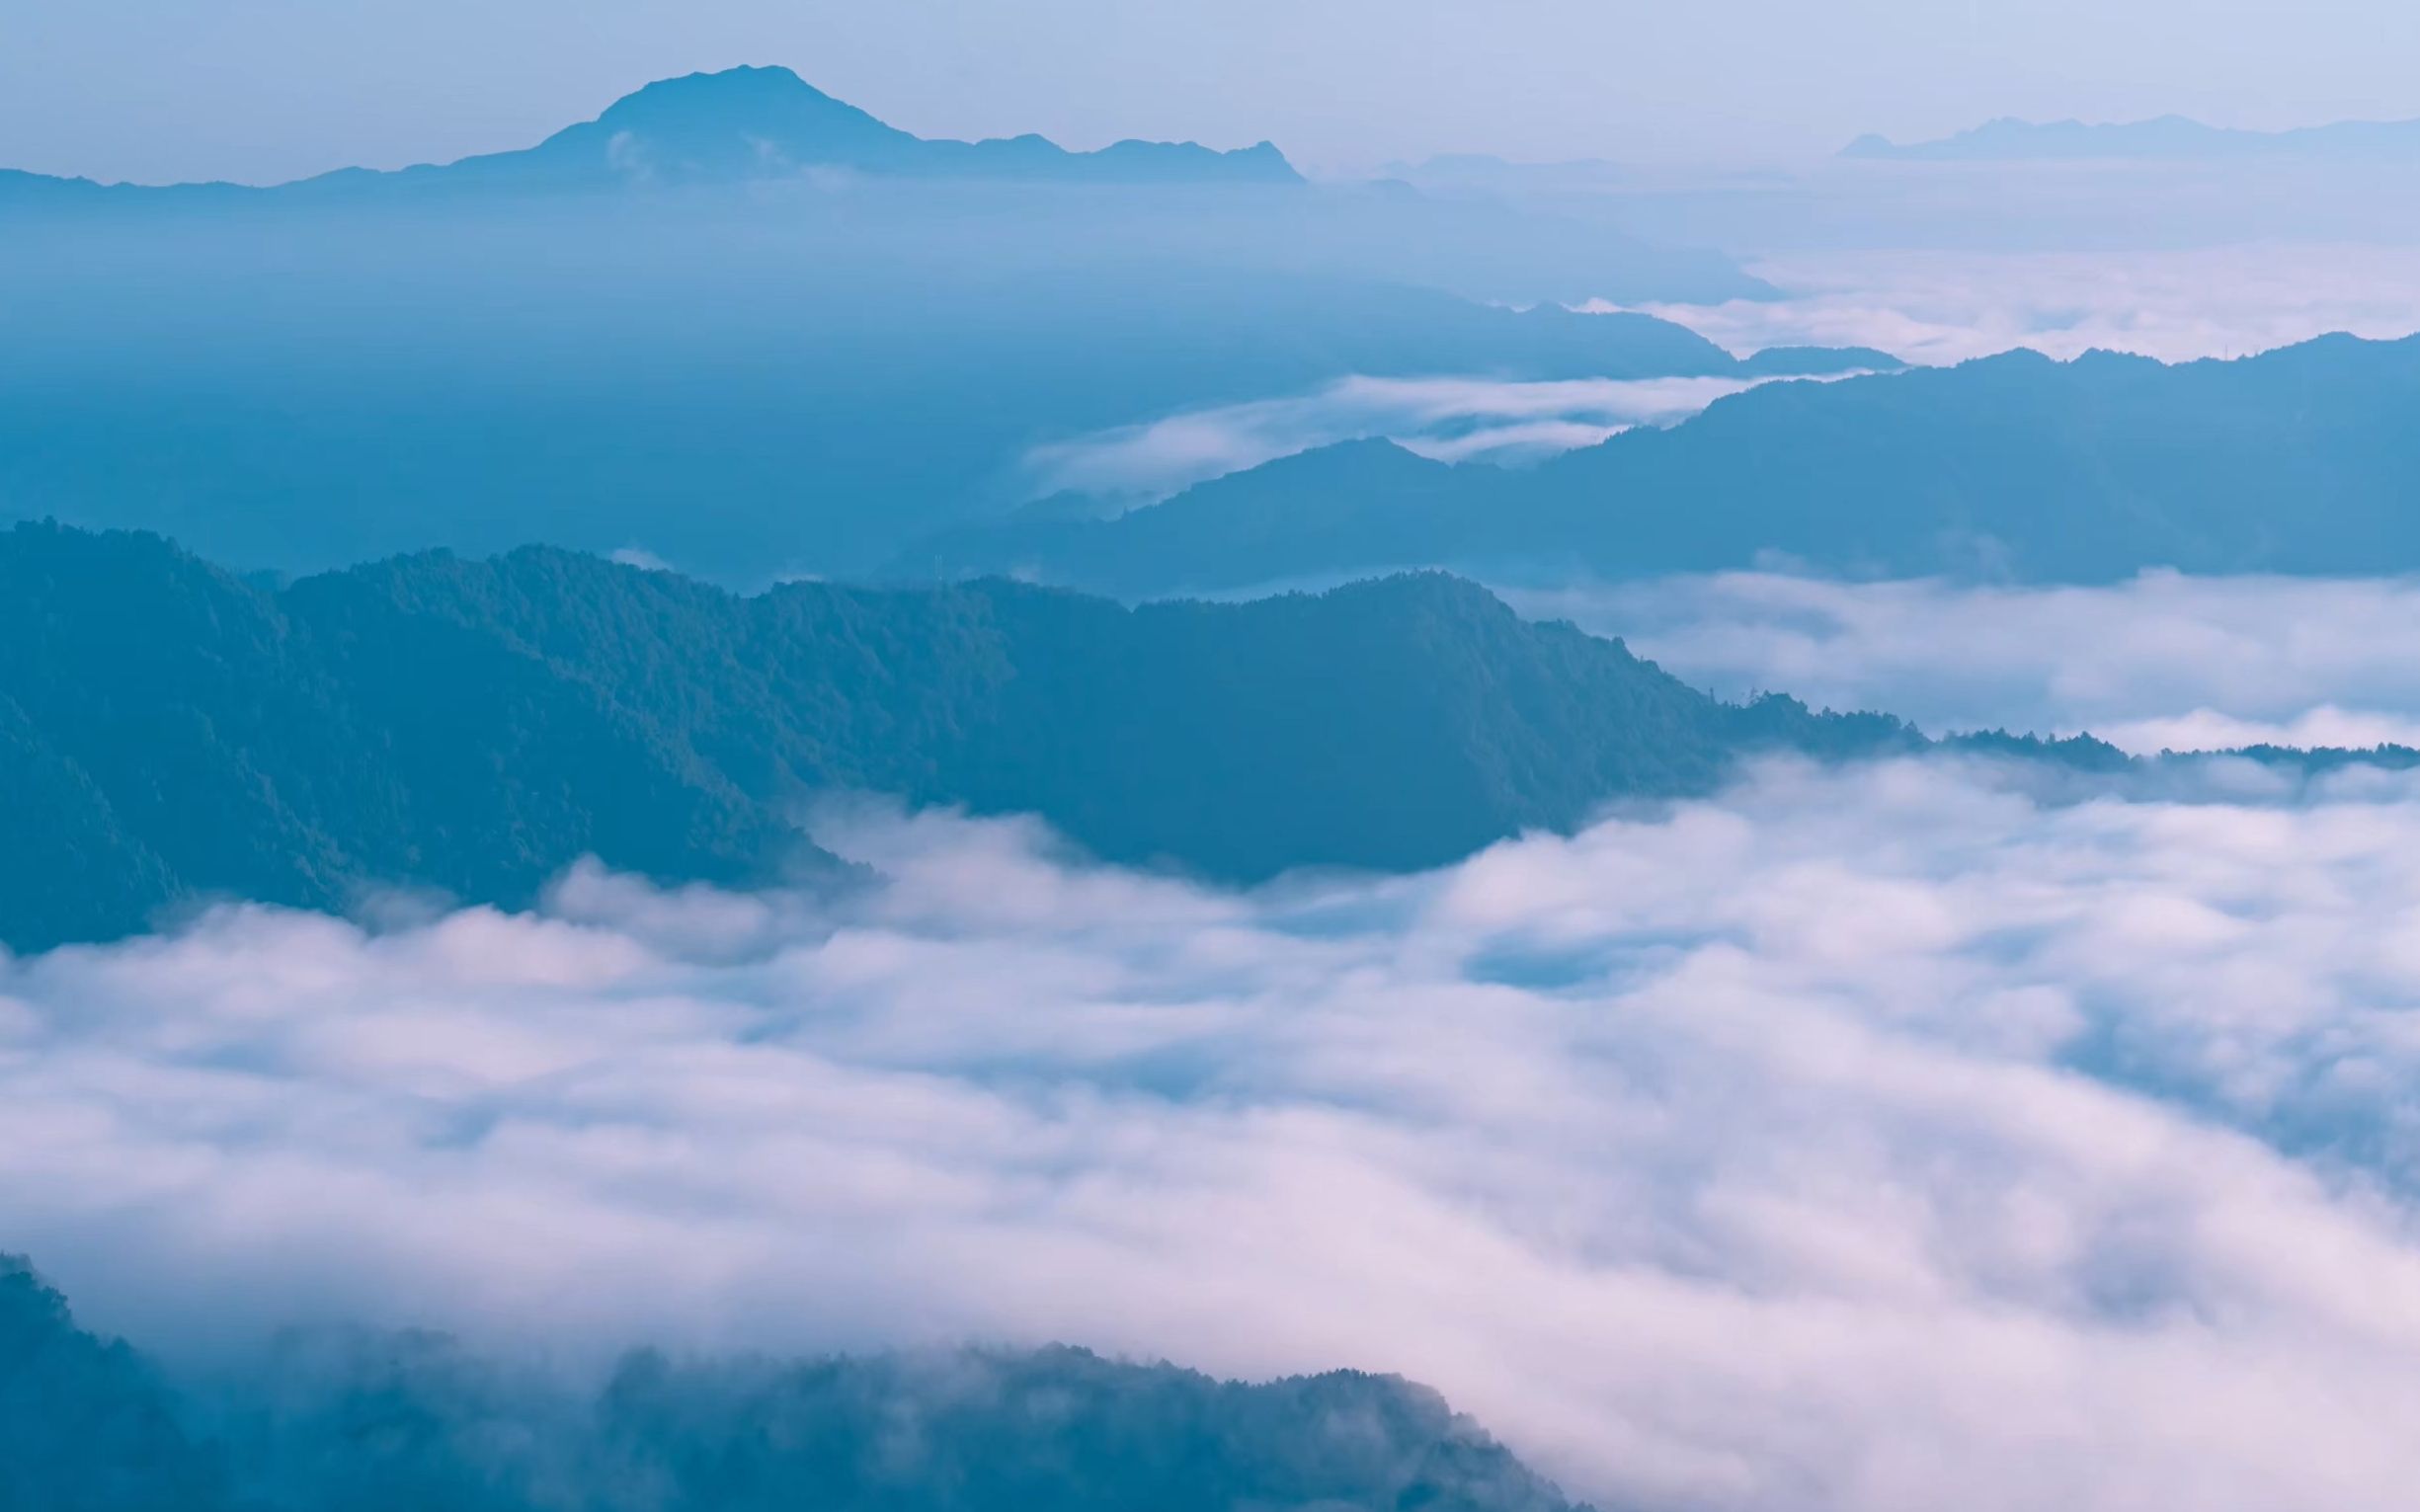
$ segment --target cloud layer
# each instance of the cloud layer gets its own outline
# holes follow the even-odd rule
[[[190,1349],[291,1318],[429,1323],[566,1350],[632,1341],[789,1348],[1060,1338],[1250,1376],[1352,1363],[1430,1381],[1578,1491],[1618,1504],[1821,1511],[2400,1508],[2420,1471],[2420,1122],[2405,1094],[2420,1067],[2420,786],[2372,776],[2296,806],[2094,802],[2046,808],[1977,767],[1906,762],[1842,773],[1776,766],[1723,798],[1499,847],[1442,874],[1226,893],[1075,863],[1029,825],[854,814],[822,831],[886,880],[849,902],[678,891],[581,869],[532,916],[467,910],[384,927],[237,907],[172,936],[19,960],[0,971],[0,1214],[100,1324]]]
[[[2087,729],[2133,751],[2225,749],[2264,742],[2299,746],[2420,745],[2420,581],[2196,577],[2158,571],[2113,587],[1984,588],[1925,581],[1854,584],[1750,572],[1546,591],[1504,591],[1527,615],[1570,618],[1599,633],[1616,634],[1677,675],[1730,696],[1779,688],[1833,707],[1886,709],[1937,731],[1999,727],[2064,735]]]
[[[2420,329],[2420,261],[2408,246],[2268,244],[2145,252],[1868,252],[1791,255],[1759,262],[1750,270],[1792,293],[1778,302],[1647,306],[1736,351],[1800,344],[1872,346],[1918,363],[1947,363],[2025,346],[2064,358],[2098,347],[2174,360],[2244,356],[2336,331],[2393,339]]]
[[[1391,378],[1349,375],[1309,394],[1206,408],[1034,448],[1022,461],[1033,495],[1078,492],[1126,508],[1157,501],[1202,481],[1347,438],[1387,438],[1437,460],[1519,462],[1598,442],[1637,424],[1672,424],[1752,383],[1728,378],[1583,379],[1522,382],[1470,377]]]

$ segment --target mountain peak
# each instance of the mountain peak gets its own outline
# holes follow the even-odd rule
[[[711,168],[731,158],[760,158],[769,150],[798,161],[815,161],[818,151],[851,153],[887,148],[896,150],[917,139],[815,88],[785,66],[766,65],[696,73],[650,83],[610,105],[597,119],[557,135],[589,143],[602,134],[609,141],[640,144],[656,157],[670,157],[686,169]]]
[[[650,82],[613,103],[600,119],[707,112],[721,112],[820,104],[839,107],[841,103],[814,87],[789,68],[778,65],[741,65],[729,69],[698,72]]]
[[[554,134],[534,154],[578,180],[657,183],[777,178],[815,167],[930,178],[1070,178],[1133,182],[1300,181],[1282,155],[1266,142],[1241,152],[1221,153],[1189,143],[1123,142],[1097,153],[1070,153],[1036,134],[975,143],[920,138],[816,88],[785,66],[760,64],[654,81],[614,103],[596,119]],[[529,156],[506,153],[489,164]]]

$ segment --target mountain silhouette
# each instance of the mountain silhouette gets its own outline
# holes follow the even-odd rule
[[[2420,338],[2376,343],[2338,335],[2245,358],[2173,363],[2099,351],[2065,362],[2022,351],[1961,364],[1819,383],[1780,382],[1735,395],[1669,429],[1641,428],[1524,471],[1435,463],[1381,444],[1335,448],[1220,479],[1109,520],[1012,522],[942,538],[898,559],[906,573],[1003,572],[1123,595],[1194,593],[1428,565],[1491,575],[1610,577],[1748,568],[1776,562],[1848,576],[1962,576],[2040,582],[2109,582],[2159,566],[2206,573],[2352,574],[2420,571]]]
[[[52,517],[87,526],[158,529],[219,562],[309,572],[436,546],[488,554],[534,540],[606,554],[633,545],[698,573],[755,586],[776,572],[861,576],[936,530],[1012,506],[1034,493],[1033,448],[1206,406],[1311,393],[1343,378],[1461,375],[1517,380],[1748,375],[1896,364],[1876,354],[1798,352],[1741,359],[1683,327],[1641,314],[1574,315],[1552,303],[1522,312],[1376,279],[1253,268],[1239,257],[1111,248],[1112,230],[1036,211],[1022,221],[1037,247],[993,212],[984,239],[957,234],[953,209],[889,214],[845,192],[827,211],[772,218],[736,203],[541,224],[358,225],[355,214],[262,214],[242,229],[122,223],[82,237],[0,236],[0,284],[45,289],[12,313],[0,375],[0,520]],[[1132,240],[1173,229],[1206,246],[1219,229],[1138,215]],[[1088,201],[1124,197],[1057,185],[1039,192]],[[1310,189],[1258,197],[1308,206],[1322,192]],[[1033,186],[974,186],[984,196],[1022,199]],[[293,275],[258,277],[265,259]]]
[[[1705,791],[1749,750],[1850,755],[1916,742],[1896,720],[1815,714],[1788,699],[1724,704],[1571,625],[1527,623],[1479,587],[1435,574],[1240,604],[1116,602],[1000,581],[895,592],[800,582],[746,598],[679,576],[537,547],[482,562],[432,552],[268,588],[243,582],[152,537],[32,524],[0,534],[0,777],[16,800],[0,810],[0,940],[22,949],[144,929],[164,911],[223,897],[340,910],[375,886],[431,887],[463,899],[520,905],[582,854],[671,881],[843,877],[791,825],[802,799],[837,789],[993,813],[1036,813],[1098,856],[1246,881],[1308,865],[1407,869],[1446,862],[1526,828],[1573,828],[1607,798]]]
[[[264,199],[325,199],[405,192],[475,191],[530,193],[778,180],[817,170],[926,179],[1090,182],[1135,185],[1230,184],[1292,185],[1303,181],[1269,142],[1223,153],[1192,143],[1123,141],[1093,152],[1069,151],[1035,134],[974,142],[920,138],[814,88],[785,66],[744,66],[653,82],[614,103],[596,119],[564,128],[531,147],[390,171],[351,168],[261,190],[219,184],[159,187],[108,186],[14,172],[0,173],[0,207],[15,202],[61,205],[98,201],[209,202]]]
[[[2088,123],[2072,119],[2040,123],[2005,117],[1945,138],[1899,145],[1876,133],[1859,137],[1840,153],[1845,158],[1953,162],[2058,160],[2235,160],[2279,157],[2359,161],[2420,159],[2420,119],[2392,121],[2346,121],[2276,132],[2217,127],[2174,115],[2151,119],[2119,123]]]
[[[884,794],[912,807],[1038,816],[1094,857],[1241,884],[1303,867],[1405,871],[1446,864],[1523,831],[1573,831],[1614,800],[1707,794],[1760,754],[1834,760],[1951,751],[2021,761],[2121,794],[2210,756],[2135,759],[2088,736],[2051,742],[1997,731],[1931,739],[1887,714],[1818,712],[1781,694],[1726,703],[1570,623],[1525,621],[1480,586],[1439,573],[1413,573],[1243,602],[1120,602],[1001,580],[896,590],[796,582],[748,597],[677,575],[535,546],[485,561],[428,552],[278,585],[242,581],[153,536],[26,524],[0,534],[0,782],[16,801],[0,808],[0,943],[21,950],[134,933],[217,899],[337,911],[392,887],[518,907],[583,855],[663,880],[849,887],[860,874],[810,844],[795,819],[818,793]],[[2303,775],[2355,764],[2420,765],[2420,752],[2252,750],[2228,755]]]

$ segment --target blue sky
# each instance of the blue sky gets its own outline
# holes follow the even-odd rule
[[[1238,144],[1268,135],[1306,162],[1353,167],[1441,149],[1643,159],[1791,159],[1827,151],[1858,131],[1934,135],[1997,114],[2117,119],[2174,111],[2249,127],[2420,114],[2420,9],[2404,0],[1495,0],[1448,5],[1425,0],[895,0],[844,5],[815,0],[0,0],[0,164],[112,178],[283,178],[349,162],[387,165],[525,142],[652,77],[746,61],[786,62],[818,84],[926,134],[983,135],[1036,128],[1078,146],[1137,133]]]

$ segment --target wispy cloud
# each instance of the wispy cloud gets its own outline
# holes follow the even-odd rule
[[[1570,619],[1626,640],[1681,676],[1731,695],[1780,688],[1837,708],[1888,708],[1937,731],[2004,726],[2043,733],[2090,731],[2135,751],[2217,749],[2259,743],[2367,747],[2384,743],[2420,745],[2420,582],[2400,579],[2198,578],[2160,571],[2110,587],[1977,587],[1930,581],[1850,583],[1751,572],[1506,594],[1526,614]]]
[[[1426,1379],[1588,1494],[1623,1504],[1910,1512],[1918,1508],[2388,1512],[2420,1475],[2420,1125],[2405,1094],[2419,1069],[2420,788],[2379,779],[2301,805],[2037,803],[1978,768],[1907,762],[1842,773],[1776,766],[1724,798],[1501,846],[1445,873],[1233,894],[1070,862],[1030,825],[857,814],[822,832],[886,879],[851,902],[675,891],[582,869],[534,915],[468,911],[380,933],[325,918],[234,908],[174,936],[17,961],[0,970],[0,1213],[98,1322],[165,1340],[311,1315],[447,1324],[485,1339],[807,1346],[1060,1337],[1250,1375],[1351,1363]]]
[[[1806,254],[1766,260],[1752,270],[1792,294],[1779,302],[1645,306],[1737,351],[1800,344],[1872,346],[1916,362],[1945,363],[2025,346],[2064,358],[2098,347],[2174,360],[2252,354],[2339,330],[2376,338],[2405,337],[2420,328],[2420,261],[2407,246],[2260,244],[2158,252],[1903,253]]]
[[[1506,381],[1468,377],[1385,378],[1352,375],[1306,394],[1187,411],[1154,421],[1036,447],[1023,460],[1034,495],[1071,492],[1098,497],[1116,508],[1152,502],[1202,481],[1339,440],[1384,437],[1439,460],[1519,462],[1597,442],[1633,425],[1667,425],[1696,413],[1715,400],[1752,385],[1744,379],[1697,378]]]

